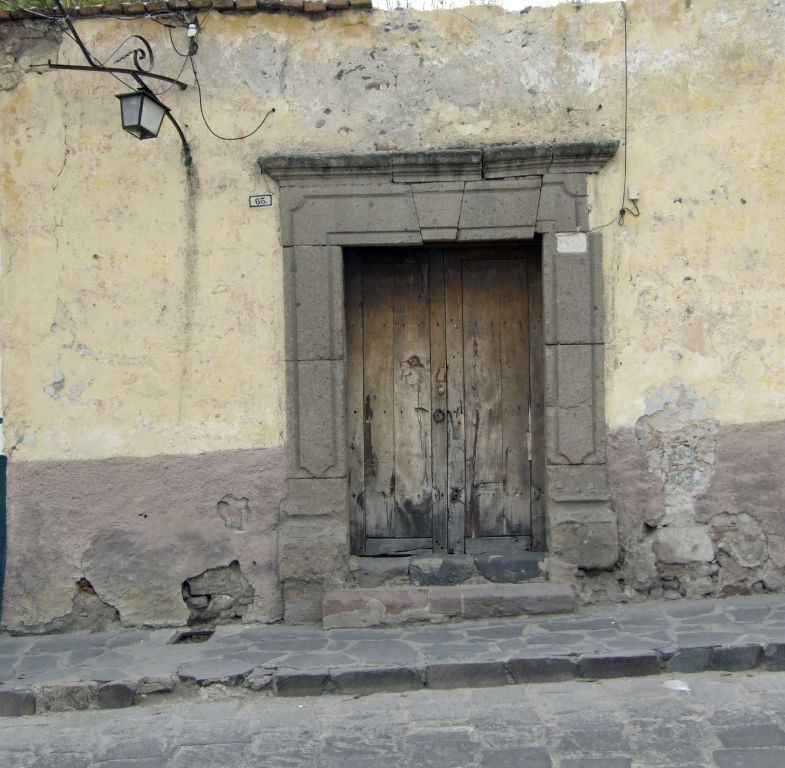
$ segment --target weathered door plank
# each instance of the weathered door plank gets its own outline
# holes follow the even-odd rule
[[[448,554],[463,553],[465,536],[466,466],[464,416],[463,312],[461,269],[460,262],[452,251],[445,251],[444,264],[445,296],[445,330],[447,361],[447,418],[448,446],[447,450],[448,502]]]
[[[431,432],[433,500],[432,506],[433,550],[437,553],[447,553],[449,548],[448,517],[448,421],[445,415],[448,409],[447,396],[447,358],[445,328],[445,318],[444,249],[432,248],[429,253],[430,326],[431,364]]]
[[[430,537],[432,533],[431,511],[432,499],[431,446],[431,391],[428,286],[428,263],[423,259],[418,262],[398,264],[393,267],[394,283],[394,334],[393,349],[394,361],[395,513],[395,536],[401,538]]]
[[[395,449],[394,416],[394,300],[394,283],[387,265],[366,262],[363,271],[364,443],[364,493],[366,529],[366,537],[394,537]]]
[[[356,555],[364,555],[366,534],[364,484],[364,439],[363,367],[363,311],[362,288],[362,262],[357,252],[349,252],[345,260],[346,342],[346,379],[348,455],[347,460],[347,477],[350,497],[350,552]]]
[[[529,412],[529,317],[526,262],[522,260],[497,262],[500,318],[500,345],[501,349],[500,372],[502,399],[502,496],[503,518],[501,529],[493,531],[492,535],[530,535],[531,515],[530,489],[531,483],[530,463],[528,454]]]
[[[501,351],[499,273],[497,262],[465,260],[462,264],[463,319],[464,325],[464,381],[466,424],[466,537],[475,538],[486,535],[504,535],[503,493],[502,482],[503,452],[502,431]]]

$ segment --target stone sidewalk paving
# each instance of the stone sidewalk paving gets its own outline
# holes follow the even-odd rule
[[[324,629],[314,626],[240,625],[219,626],[204,642],[174,642],[187,629],[125,630],[106,632],[0,638],[0,715],[9,716],[97,708],[118,708],[185,688],[219,684],[280,696],[305,696],[329,693],[360,694],[428,689],[487,687],[518,683],[610,678],[711,670],[742,671],[762,666],[771,671],[785,671],[785,594],[695,601],[684,600],[584,607],[573,614],[379,629]]]

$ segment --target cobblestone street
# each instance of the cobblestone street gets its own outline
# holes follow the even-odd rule
[[[663,687],[674,675],[589,682],[576,681],[479,689],[376,694],[363,697],[329,696],[302,698],[272,698],[214,686],[122,710],[75,712],[0,720],[0,765],[9,768],[233,768],[245,766],[347,768],[397,765],[407,768],[683,768],[779,768],[785,765],[785,692],[782,674],[759,671],[744,673],[711,673],[678,676],[692,687],[692,694]]]

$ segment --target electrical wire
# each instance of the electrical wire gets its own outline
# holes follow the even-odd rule
[[[217,138],[226,141],[234,141],[246,139],[255,134],[264,124],[270,115],[275,112],[275,108],[270,108],[261,121],[253,130],[246,134],[240,136],[230,137],[223,136],[217,133],[209,124],[204,113],[202,93],[201,87],[193,60],[193,55],[189,53],[188,60],[190,62],[193,73],[198,95],[199,106],[202,119],[209,132]]]
[[[627,196],[628,156],[627,152],[628,140],[628,104],[629,92],[628,38],[626,1],[622,0],[620,7],[621,15],[623,20],[624,44],[624,117],[623,140],[623,180],[621,206],[616,216],[604,224],[593,227],[588,231],[593,232],[607,227],[615,223],[620,226],[624,226],[626,216],[630,215],[636,218],[641,215],[636,200],[630,200],[634,210],[626,207]]]
[[[170,91],[177,83],[170,83],[166,88],[161,91],[157,92],[152,95],[156,96],[160,96]],[[189,60],[185,59],[175,79],[175,80],[179,80],[182,75]]]
[[[173,26],[169,26],[168,31],[170,41],[172,48],[177,55],[187,59],[189,57],[192,55],[190,51],[183,54],[177,47],[174,41],[172,32]]]
[[[23,9],[7,0],[0,0],[0,2],[13,10],[23,10],[34,15],[54,23],[60,31],[78,45],[78,41],[68,28],[66,24],[61,21],[61,17],[55,14],[55,9],[49,4],[47,0],[42,0],[44,7],[53,13],[49,15],[36,12],[29,8]],[[119,82],[126,88],[134,88],[114,73],[108,72],[112,77]],[[101,66],[105,66],[104,62],[91,52],[89,52],[89,57]]]

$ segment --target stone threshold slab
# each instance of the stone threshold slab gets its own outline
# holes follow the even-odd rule
[[[451,620],[471,620],[570,612],[576,609],[576,600],[572,589],[567,585],[544,582],[530,582],[519,584],[466,585],[437,587],[363,588],[331,591],[326,594],[323,601],[323,625],[325,629],[394,626],[415,622],[433,622],[440,623]]]
[[[412,586],[418,587],[449,586],[468,584],[520,583],[544,580],[540,568],[546,553],[522,550],[518,551],[485,551],[467,555],[409,555],[385,557],[352,556],[349,561],[351,581],[347,588],[366,588]]]

